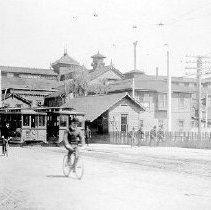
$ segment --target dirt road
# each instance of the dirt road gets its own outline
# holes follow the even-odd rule
[[[62,161],[65,150],[64,148],[46,147],[28,147],[22,148],[14,147],[10,148],[9,158],[0,156],[0,209],[80,209],[84,210],[103,209],[137,209],[150,210],[159,209],[202,210],[211,209],[211,150],[200,150],[177,148],[151,148],[147,147],[131,148],[129,146],[99,145],[93,144],[81,151],[84,160],[85,168],[85,174],[83,180],[78,180],[74,178],[65,178],[62,173]]]

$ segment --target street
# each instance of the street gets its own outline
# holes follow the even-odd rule
[[[159,209],[202,210],[211,209],[211,150],[202,150],[181,148],[159,147],[134,147],[119,145],[92,144],[81,149],[81,154],[84,160],[85,172],[83,179],[79,180],[73,177],[64,177],[62,170],[62,163],[63,157],[66,152],[64,148],[54,147],[29,146],[23,147],[9,147],[9,157],[0,156],[0,209],[61,209],[85,210],[102,209],[135,209],[150,210]]]

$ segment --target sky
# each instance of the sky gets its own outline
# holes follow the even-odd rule
[[[184,69],[189,65],[185,62],[190,60],[184,56],[189,55],[204,55],[211,56],[211,0],[103,0],[25,0],[0,0],[0,65],[43,68],[49,68],[51,64],[62,56],[65,48],[70,56],[89,69],[92,61],[91,56],[99,52],[106,57],[105,62],[108,66],[112,60],[113,65],[123,73],[134,69],[133,42],[138,41],[137,48],[137,69],[144,71],[147,74],[154,74],[158,66],[160,75],[166,75],[166,52],[169,51],[170,55],[170,70],[172,75],[177,76],[196,71]]]

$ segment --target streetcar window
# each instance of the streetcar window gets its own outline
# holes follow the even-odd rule
[[[31,118],[31,128],[35,128],[35,115],[32,115]]]
[[[29,121],[30,123],[29,117],[31,116],[27,115],[23,115],[23,126],[29,126]]]
[[[40,115],[39,118],[39,126],[45,126],[45,116]]]
[[[38,127],[38,116],[35,116],[35,126]]]
[[[60,116],[60,126],[62,127],[66,127],[67,125],[67,116]]]

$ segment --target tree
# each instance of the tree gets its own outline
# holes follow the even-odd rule
[[[89,85],[89,89],[88,87],[89,92],[97,94],[107,94],[108,92],[109,87],[107,83],[106,84],[106,79],[101,79],[99,82],[99,83],[91,85]]]
[[[73,93],[74,97],[86,95],[88,90],[88,83],[89,79],[88,78],[88,74],[87,70],[81,70],[76,72],[75,72],[71,74],[71,79],[67,80],[64,80],[65,84],[65,91],[66,95],[70,93]]]

